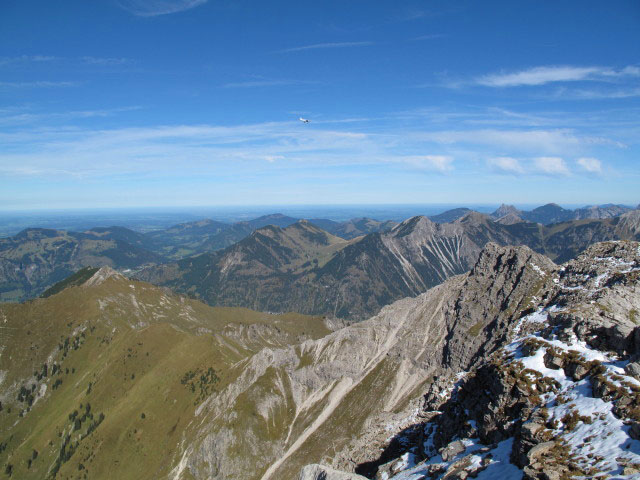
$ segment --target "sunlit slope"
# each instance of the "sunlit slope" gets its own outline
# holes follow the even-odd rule
[[[212,308],[198,302],[175,296],[144,283],[130,281],[103,268],[83,286],[69,288],[51,297],[22,304],[0,305],[1,344],[0,367],[0,465],[5,473],[19,479],[66,478],[164,478],[179,460],[184,446],[192,443],[202,419],[194,415],[196,408],[206,399],[212,400],[239,377],[244,361],[264,347],[277,348],[326,335],[329,331],[320,318],[294,314],[272,315],[231,308]]]

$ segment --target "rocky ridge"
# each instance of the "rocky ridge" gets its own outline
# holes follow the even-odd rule
[[[531,298],[530,306],[522,317],[506,329],[507,334],[479,362],[455,365],[431,384],[417,415],[421,420],[397,432],[393,442],[395,450],[355,469],[379,480],[494,478],[537,480],[571,478],[640,478],[640,318],[640,245],[636,242],[608,242],[594,245],[576,259],[563,266],[549,270],[539,269],[542,286]],[[324,478],[320,475],[299,478]]]
[[[458,276],[414,299],[405,299],[385,308],[374,318],[336,331],[317,341],[310,341],[285,349],[263,350],[242,365],[242,372],[237,382],[200,408],[201,424],[198,443],[188,446],[174,474],[175,480],[186,476],[232,478],[240,474],[245,478],[293,478],[308,459],[331,460],[335,467],[356,466],[368,460],[362,446],[381,448],[389,434],[389,423],[406,424],[407,413],[414,413],[430,383],[445,372],[469,368],[496,349],[523,311],[530,307],[532,293],[542,289],[544,282],[540,274],[556,267],[549,260],[525,247],[499,247],[490,243],[470,273]],[[238,449],[258,449],[266,467],[257,471],[253,458],[233,456]],[[240,432],[229,430],[241,413],[251,420]],[[272,426],[265,432],[264,424]]]

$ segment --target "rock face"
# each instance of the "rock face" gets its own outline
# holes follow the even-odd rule
[[[144,270],[137,274],[139,278],[195,296],[212,305],[241,306],[264,311],[294,311],[357,320],[367,318],[395,300],[419,294],[451,277],[469,271],[488,242],[504,245],[525,245],[560,262],[568,261],[593,242],[614,239],[639,239],[640,233],[634,211],[614,219],[577,221],[548,227],[522,221],[503,225],[480,213],[471,212],[451,223],[439,224],[420,216],[408,219],[388,231],[375,233],[347,242],[334,238],[328,243],[329,234],[309,223],[300,222],[285,229],[269,227],[257,231],[245,240],[223,251]],[[296,230],[303,224],[309,232],[306,242],[292,242],[292,238],[303,238]]]
[[[445,365],[450,368],[430,385],[419,414],[425,420],[399,431],[395,451],[355,468],[370,478],[404,479],[415,478],[470,478],[482,472],[490,478],[559,479],[575,475],[591,478],[598,474],[636,475],[640,470],[640,410],[640,383],[634,376],[640,351],[640,322],[636,316],[640,308],[640,245],[636,242],[610,242],[597,244],[561,268],[540,271],[541,284],[531,292],[530,306],[521,318],[506,328],[507,335],[475,362],[459,361],[469,357],[459,350]],[[482,266],[482,256],[466,282],[491,269]],[[509,263],[509,257],[501,250],[499,255]],[[497,256],[483,251],[487,259]]]

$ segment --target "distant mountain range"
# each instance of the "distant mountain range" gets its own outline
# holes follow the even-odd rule
[[[157,272],[186,271],[184,265],[193,264],[198,271],[228,255],[227,249],[248,238],[236,248],[242,250],[258,238],[251,233],[270,225],[285,229],[300,220],[281,214],[273,214],[246,221],[229,224],[209,219],[179,224],[164,230],[141,233],[120,226],[92,228],[84,232],[31,228],[12,237],[0,239],[0,301],[17,301],[35,297],[55,283],[81,268],[107,266],[123,271],[137,271],[143,268],[184,259],[178,267],[171,265],[144,272],[163,284],[169,282],[181,291],[187,291],[216,304],[247,304],[247,297],[232,293],[231,278],[250,278],[253,267],[238,275],[225,277],[226,287],[213,296],[210,285],[204,285],[196,274],[191,280],[177,281],[178,275]],[[371,234],[386,232],[398,227],[397,222],[358,218],[342,222],[312,218],[308,223],[341,240],[330,254],[318,254],[320,246],[311,244],[294,248],[289,261],[275,260],[269,274],[279,278],[279,284],[253,290],[252,308],[281,310],[306,301],[305,311],[359,317],[375,312],[379,307],[405,295],[414,295],[454,274],[463,272],[475,258],[473,254],[445,261],[446,253],[427,260],[409,255],[403,261],[420,270],[418,274],[395,274],[403,269],[380,258],[396,258],[386,251],[391,247],[378,244],[384,239],[393,238],[393,234],[367,238]],[[525,244],[560,261],[570,258],[591,242],[619,237],[617,223],[613,220],[631,209],[623,206],[609,205],[572,210],[549,204],[527,212],[503,205],[489,217],[462,207],[429,217],[428,221],[444,225],[461,221],[464,217],[482,219],[488,234],[466,239],[465,248],[472,244],[474,252],[492,238],[500,244]],[[279,289],[291,284],[293,276],[301,299],[283,303]],[[558,228],[540,229],[538,224],[548,225],[570,217],[574,223]],[[388,276],[395,278],[395,282],[383,282],[385,287],[375,287],[377,279]],[[338,255],[338,251],[357,238],[360,244]],[[359,292],[355,304],[347,307],[355,287]],[[597,217],[612,222],[592,223],[585,217]],[[370,288],[358,287],[367,277],[372,279]],[[497,225],[517,225],[505,233]],[[453,234],[437,234],[436,238],[455,238]],[[276,234],[272,242],[277,246],[282,239]],[[319,273],[324,283],[318,293]],[[266,301],[258,292],[270,292]],[[350,262],[363,262],[359,267],[353,267]],[[634,238],[631,232],[619,238]],[[315,253],[300,253],[308,247]],[[204,253],[209,256],[192,259]]]
[[[89,266],[108,266],[124,271],[223,249],[237,243],[258,229],[268,226],[287,227],[300,220],[280,214],[271,214],[251,220],[229,224],[208,219],[175,225],[167,229],[150,232],[144,234],[119,226],[93,228],[84,232],[74,232],[50,229],[29,228],[12,237],[0,238],[0,301],[19,301],[39,295],[45,289],[81,268]],[[366,218],[359,218],[343,222],[319,219],[313,219],[326,230],[346,240],[392,227],[398,223],[389,221],[384,222]]]
[[[554,203],[550,203],[530,211],[521,211],[510,205],[502,205],[490,216],[500,223],[516,223],[520,221],[525,221],[538,223],[546,225],[574,220],[589,219],[600,219],[617,217],[634,209],[626,206],[609,204],[597,206],[589,206],[573,210],[566,209]]]
[[[525,245],[557,262],[568,261],[596,241],[627,239],[640,239],[640,211],[631,211],[619,217],[590,220],[577,220],[546,226],[529,222],[502,224],[494,221],[490,216],[472,212],[451,223],[439,224],[420,216],[409,219],[384,232],[377,232],[348,241],[337,238],[304,220],[283,229],[273,226],[257,230],[248,237],[227,249],[145,269],[136,274],[138,278],[191,295],[213,305],[242,306],[264,311],[293,311],[352,319],[361,319],[376,313],[382,307],[400,298],[417,295],[453,276],[469,271],[485,244],[491,241],[500,245]]]

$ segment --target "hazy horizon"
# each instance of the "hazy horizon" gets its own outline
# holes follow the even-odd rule
[[[366,217],[381,220],[401,221],[416,215],[432,216],[457,208],[467,208],[487,214],[494,211],[500,204],[379,204],[359,205],[268,205],[234,206],[166,207],[146,207],[87,209],[0,211],[0,237],[15,235],[26,228],[49,228],[65,230],[85,230],[95,227],[121,226],[142,232],[164,229],[177,224],[207,219],[228,223],[251,220],[269,214],[281,214],[296,218],[314,219],[326,219],[340,222],[356,218]],[[515,204],[516,209],[531,210],[542,205],[534,204]],[[562,208],[573,209],[587,206],[582,204],[561,204]],[[636,205],[626,205],[633,208]]]

